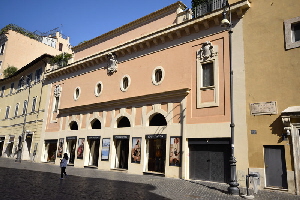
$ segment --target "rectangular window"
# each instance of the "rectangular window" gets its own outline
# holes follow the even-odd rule
[[[40,68],[36,70],[35,75],[35,82],[39,82],[40,80],[40,79],[42,72],[42,68]]]
[[[287,50],[300,47],[300,16],[290,19],[284,21],[284,26],[285,42],[285,46],[286,50]]]
[[[4,95],[5,90],[5,86],[2,86],[1,91],[0,97],[3,97]]]
[[[12,94],[14,89],[14,83],[11,83],[10,92],[10,94]]]
[[[59,51],[62,51],[63,45],[62,43],[59,43]]]
[[[10,106],[7,106],[6,109],[5,119],[7,119],[9,116]]]
[[[214,86],[214,74],[213,63],[205,63],[207,64],[202,64],[202,76],[203,74],[202,81],[202,87],[205,87]]]
[[[28,103],[25,99],[23,107],[23,114],[22,112],[23,115],[27,113],[27,107]]]
[[[36,97],[33,98],[32,107],[32,112],[35,112],[36,104]]]
[[[0,48],[0,54],[3,54],[4,52],[5,43],[1,45]]]
[[[16,104],[14,117],[15,116],[16,117],[18,115],[19,104],[20,103]]]
[[[24,82],[22,78],[21,78],[18,83],[18,89],[21,89],[23,86],[23,82]]]
[[[57,112],[58,111],[59,97],[55,97],[55,98],[54,110],[52,111]]]
[[[292,37],[293,35],[292,41],[295,42],[300,41],[300,23],[295,23],[297,24],[292,24],[292,34],[293,32]]]
[[[31,85],[32,77],[32,73],[28,75],[26,81],[27,86],[30,86]]]

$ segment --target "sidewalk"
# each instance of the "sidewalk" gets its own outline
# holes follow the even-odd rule
[[[35,163],[27,161],[23,161],[19,163],[14,162],[14,159],[0,158],[0,172],[2,176],[0,180],[1,195],[1,199],[55,199],[70,199],[74,200],[79,199],[152,199],[158,200],[163,199],[186,200],[203,199],[221,200],[238,199],[244,199],[238,196],[231,196],[227,194],[227,184],[223,184],[200,181],[190,181],[178,179],[167,178],[149,175],[135,175],[124,172],[112,171],[105,171],[88,168],[81,168],[67,167],[68,176],[64,180],[60,180],[60,170],[59,166],[53,164]],[[300,199],[300,196],[298,196],[282,192],[262,190],[255,195],[255,199],[267,200],[282,199],[286,200],[293,199]],[[243,187],[240,192],[245,193],[246,191]]]

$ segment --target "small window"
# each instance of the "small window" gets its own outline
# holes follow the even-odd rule
[[[130,77],[127,75],[123,76],[123,77],[120,83],[120,87],[121,91],[125,92],[126,91],[127,91],[130,85],[131,81]]]
[[[18,89],[19,89],[23,88],[23,84],[24,84],[23,78],[21,78],[18,83]]]
[[[202,87],[207,87],[214,86],[214,74],[213,63],[205,63],[207,64],[202,64]]]
[[[55,97],[55,98],[54,110],[52,111],[57,112],[58,111],[59,97]]]
[[[159,66],[155,68],[152,73],[152,82],[154,85],[158,85],[162,83],[163,79],[164,79],[165,73],[164,69],[160,66]]]
[[[37,98],[35,97],[33,98],[32,107],[32,112],[35,112],[36,106],[36,102]]]
[[[70,124],[70,130],[78,130],[78,125],[76,121],[72,121]]]
[[[126,89],[128,88],[129,82],[128,77],[124,77],[123,80],[123,88]]]
[[[59,51],[62,51],[63,47],[63,44],[61,43],[59,43]]]
[[[15,116],[16,117],[18,115],[19,103],[17,103],[15,109],[14,117]]]
[[[26,82],[27,86],[30,86],[31,84],[32,78],[32,74],[29,74],[27,77]]]
[[[73,98],[74,96],[74,100],[78,100],[79,97],[81,92],[79,87],[75,88],[74,94]]]
[[[40,68],[36,70],[35,75],[35,82],[39,82],[42,74],[42,68]]]
[[[14,89],[14,83],[11,83],[10,92],[10,94],[12,94]]]
[[[95,92],[95,96],[97,96],[97,97],[101,95],[99,94],[101,94],[103,89],[103,85],[101,81],[97,83],[95,87],[94,94]]]
[[[295,23],[297,24],[292,24],[292,40],[293,42],[297,42],[300,41],[300,23]]]
[[[5,43],[1,45],[0,48],[0,54],[3,54],[4,53]]]
[[[7,106],[6,109],[5,119],[8,119],[9,116],[10,106]]]
[[[27,108],[28,104],[27,100],[25,100],[23,106],[23,112],[22,113],[23,115],[27,113]]]
[[[285,37],[285,46],[286,50],[292,49],[295,48],[300,47],[300,16],[290,19],[284,21],[284,25],[285,31],[284,29]]]

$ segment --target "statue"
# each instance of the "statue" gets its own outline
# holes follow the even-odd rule
[[[114,53],[110,53],[106,56],[108,57],[107,74],[109,75],[111,75],[116,72],[117,72],[117,66],[118,60],[117,62],[116,55]]]

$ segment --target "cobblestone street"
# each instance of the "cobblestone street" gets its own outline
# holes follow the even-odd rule
[[[194,182],[184,180],[167,178],[149,175],[134,175],[116,171],[104,171],[88,168],[81,168],[67,167],[68,176],[64,180],[60,180],[60,167],[52,164],[33,163],[26,161],[22,161],[22,163],[15,163],[13,159],[0,158],[0,172],[2,176],[0,184],[1,192],[1,199],[44,199],[61,199],[65,200],[70,199],[153,199],[157,200],[162,199],[173,199],[177,200],[188,199],[243,199],[240,197],[234,197],[227,194],[227,185],[200,181]],[[264,190],[255,195],[255,199],[260,199],[264,200],[269,199],[275,200],[276,199],[300,199],[298,196],[286,193],[275,191],[268,191]],[[245,189],[242,188],[240,192],[245,193]]]

